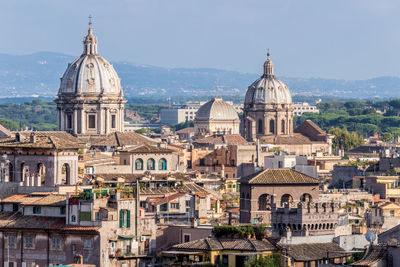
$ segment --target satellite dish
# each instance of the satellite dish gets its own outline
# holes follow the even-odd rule
[[[376,234],[372,231],[368,231],[365,235],[367,241],[370,241],[368,242],[373,243],[376,239]]]

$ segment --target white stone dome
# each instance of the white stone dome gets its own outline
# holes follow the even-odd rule
[[[223,101],[222,98],[213,98],[213,99],[201,106],[198,110],[196,114],[195,119],[197,121],[211,121],[209,120],[218,121],[230,121],[239,120],[238,114],[237,113],[231,104],[228,103]]]
[[[281,81],[274,76],[274,69],[273,64],[268,53],[267,60],[264,64],[264,74],[258,79],[249,86],[245,98],[245,105],[258,104],[291,104],[292,100],[290,92],[288,87]]]
[[[97,38],[93,35],[91,27],[89,28],[88,33],[83,42],[84,46],[84,50],[82,55],[69,64],[67,69],[61,79],[60,86],[58,94],[115,94],[122,95],[122,90],[119,77],[111,64],[97,53]]]

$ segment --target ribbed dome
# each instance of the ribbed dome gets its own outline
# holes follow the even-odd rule
[[[214,120],[215,121],[239,120],[238,114],[235,110],[232,105],[223,101],[222,98],[213,98],[213,99],[201,106],[197,112],[195,118],[195,120],[202,121]]]
[[[268,52],[267,60],[264,64],[264,74],[251,85],[248,88],[245,98],[245,105],[254,104],[291,104],[292,100],[290,92],[287,86],[281,81],[274,76],[274,68]]]
[[[72,62],[68,67],[61,79],[59,94],[83,94],[87,93],[92,94],[122,94],[122,91],[119,77],[111,64],[97,53],[97,38],[93,35],[91,27],[89,27],[88,34],[83,41],[84,47],[83,54]]]

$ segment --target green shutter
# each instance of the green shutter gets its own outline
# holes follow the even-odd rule
[[[127,226],[125,227],[130,228],[130,210],[126,210],[127,214]]]
[[[120,219],[119,217],[120,221],[120,228],[123,228],[124,214],[123,210],[120,210]]]

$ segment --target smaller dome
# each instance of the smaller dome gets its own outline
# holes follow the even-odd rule
[[[291,104],[292,100],[291,95],[289,89],[282,81],[275,77],[274,72],[274,67],[268,52],[267,56],[267,60],[264,64],[264,74],[252,84],[248,88],[245,98],[245,105],[254,104]]]
[[[222,98],[213,98],[213,99],[201,106],[197,112],[195,118],[195,120],[200,121],[206,121],[210,120],[219,121],[230,121],[239,120],[238,114],[237,113],[231,104],[228,103],[223,101]]]

